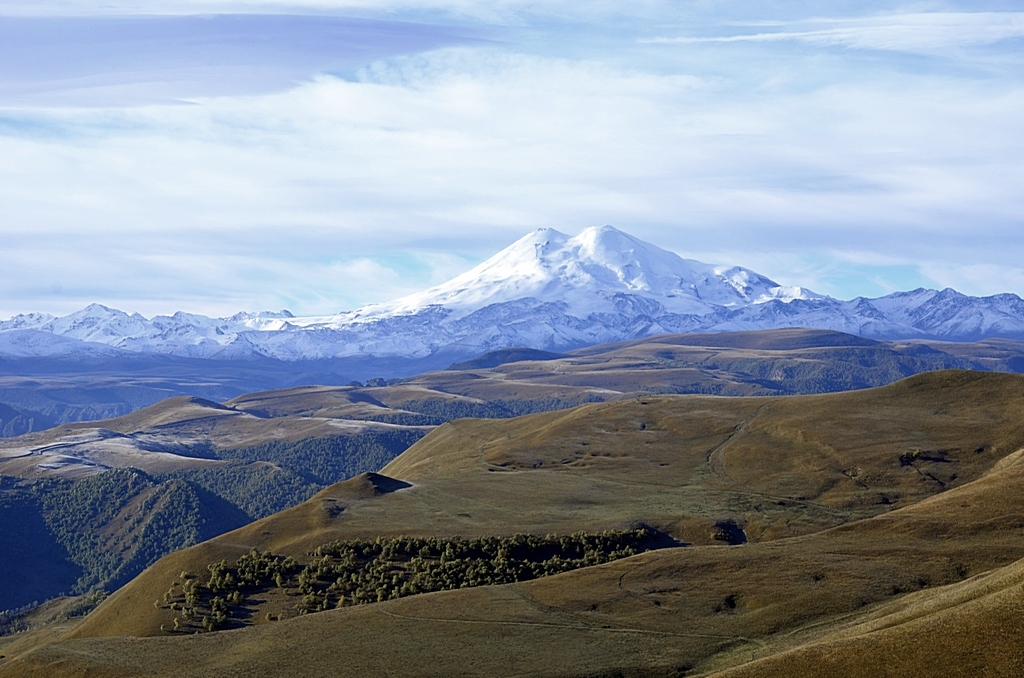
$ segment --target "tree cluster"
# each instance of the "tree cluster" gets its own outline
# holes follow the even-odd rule
[[[159,476],[160,480],[182,479],[192,483],[225,500],[244,511],[252,520],[258,520],[301,503],[323,488],[321,484],[310,482],[295,472],[266,465],[254,465],[244,460],[231,460],[226,466],[178,470]]]
[[[402,409],[430,416],[439,423],[467,417],[496,419],[517,417],[528,414],[572,408],[583,404],[604,401],[600,397],[591,395],[572,398],[549,397],[534,399],[497,399],[484,402],[473,402],[461,400],[447,400],[435,399],[413,400],[397,404]]]
[[[423,430],[388,430],[303,439],[295,442],[273,441],[254,446],[236,449],[217,449],[216,456],[222,459],[235,459],[250,462],[269,462],[298,476],[308,483],[313,483],[322,487],[365,472],[377,471],[426,434]]]
[[[233,611],[242,608],[250,596],[276,588],[298,599],[294,607],[297,614],[313,613],[345,606],[378,602],[426,592],[517,582],[607,562],[657,547],[656,535],[648,529],[626,531],[542,536],[522,534],[473,538],[404,537],[335,541],[316,548],[304,566],[292,559],[252,549],[231,564],[224,560],[208,565],[209,577],[204,586],[197,577],[184,572],[164,596],[163,605],[178,613],[173,620],[173,631],[215,630],[224,627]]]
[[[246,518],[237,509],[192,483],[180,478],[157,479],[137,469],[123,468],[110,470],[74,481],[58,478],[44,478],[33,483],[28,490],[44,520],[46,528],[67,552],[69,560],[81,569],[81,575],[71,592],[84,593],[99,587],[116,588],[165,555],[244,524]]]
[[[441,590],[517,582],[606,562],[638,553],[654,536],[646,530],[593,534],[581,532],[563,536],[518,534],[506,537],[454,538],[380,537],[373,541],[353,540],[339,541],[319,547],[298,578],[299,591],[304,595],[299,610],[311,612],[347,604],[361,604]]]

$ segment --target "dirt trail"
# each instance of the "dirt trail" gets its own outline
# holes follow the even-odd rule
[[[725,449],[740,435],[745,432],[751,422],[763,411],[770,407],[769,403],[758,408],[741,422],[735,426],[731,433],[720,443],[711,449],[707,454],[705,460],[712,473],[721,479],[731,484],[735,484],[735,481],[724,471],[724,462],[722,455]]]

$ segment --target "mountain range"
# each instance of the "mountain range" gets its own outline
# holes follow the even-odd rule
[[[512,346],[556,351],[665,333],[738,331],[802,327],[828,329],[884,340],[925,339],[972,341],[987,338],[1024,338],[1024,300],[1011,293],[976,298],[951,290],[918,289],[875,298],[837,299],[799,287],[787,287],[746,268],[711,265],[686,259],[609,226],[588,228],[573,238],[551,228],[534,231],[467,272],[443,284],[403,298],[329,316],[297,317],[287,311],[236,314],[223,319],[181,312],[148,318],[95,304],[63,318],[37,313],[19,315],[0,323],[0,358],[115,359],[141,355],[224,360],[268,359],[290,361],[390,358],[445,363]]]

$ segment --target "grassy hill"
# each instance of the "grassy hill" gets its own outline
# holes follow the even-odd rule
[[[159,557],[255,519],[259,523],[155,565],[163,591],[148,601],[142,592],[159,585],[148,573],[108,603],[122,624],[102,631],[103,610],[82,627],[86,633],[158,634],[175,616],[154,603],[183,569],[202,575],[213,561],[236,559],[253,547],[306,562],[314,549],[335,539],[494,537],[520,532],[565,534],[648,527],[694,548],[785,541],[879,516],[973,482],[1020,444],[1013,375],[952,372],[927,375],[880,389],[832,395],[828,392],[889,384],[905,375],[951,367],[1007,372],[1023,368],[1024,344],[1004,340],[962,345],[876,342],[831,331],[786,330],[718,335],[670,335],[554,355],[511,350],[412,378],[346,386],[307,386],[242,395],[223,403],[182,396],[110,420],[68,424],[0,442],[0,499],[10,520],[1,528],[0,573],[19,584],[0,595],[0,610],[98,587],[116,588]],[[286,587],[263,603],[235,606],[247,626],[297,616],[296,592]],[[412,487],[385,493],[365,478],[327,487],[337,480],[380,469]],[[105,514],[80,487],[111,487],[129,503]],[[142,480],[128,489],[120,487],[126,473]],[[71,527],[60,521],[61,512],[81,518]],[[392,459],[433,428],[434,432],[391,463]],[[760,397],[677,397],[682,393]],[[777,397],[800,392],[824,394],[805,398]],[[307,503],[276,515],[322,491]]]
[[[193,675],[300,675],[333,674],[448,675],[733,675],[998,675],[1021,659],[1012,638],[1022,630],[1020,594],[1024,545],[1024,376],[944,372],[922,375],[879,389],[814,396],[729,399],[697,396],[649,396],[508,420],[458,421],[440,427],[383,469],[383,476],[364,476],[329,487],[304,504],[164,558],[112,596],[64,639],[37,647],[0,645],[0,675],[170,675],[185,664]],[[310,564],[316,548],[334,540],[406,535],[438,537],[591,532],[642,525],[690,545],[663,549],[531,581],[440,592],[302,615],[288,590],[245,598],[236,611],[246,628],[191,636],[166,631],[173,612],[158,603],[182,571],[199,574],[222,559],[232,562],[253,548]]]

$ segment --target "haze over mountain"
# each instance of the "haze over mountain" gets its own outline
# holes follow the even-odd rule
[[[552,229],[535,230],[471,270],[443,284],[400,299],[324,317],[296,317],[287,311],[238,314],[223,319],[181,312],[149,319],[96,304],[62,318],[38,313],[20,315],[0,324],[0,357],[118,358],[141,354],[227,360],[266,358],[287,361],[381,357],[444,362],[510,346],[560,350],[672,332],[711,332],[806,327],[836,330],[878,339],[924,338],[963,341],[994,337],[1024,338],[1024,300],[1011,293],[974,298],[951,290],[920,289],[869,299],[838,300],[800,287],[786,287],[746,268],[711,265],[684,258],[609,226],[588,228],[574,238]]]

